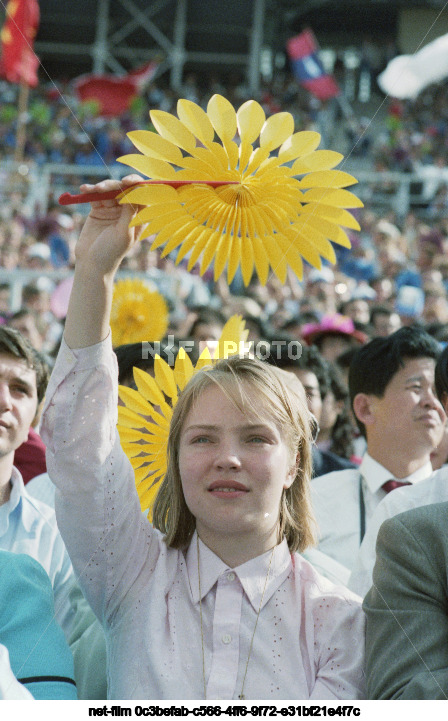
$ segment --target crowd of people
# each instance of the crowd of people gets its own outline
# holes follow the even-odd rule
[[[151,249],[151,238],[141,241],[128,226],[133,210],[113,200],[93,203],[89,216],[61,209],[52,198],[47,213],[23,214],[19,196],[0,212],[0,268],[27,273],[19,301],[8,278],[0,286],[0,571],[6,579],[1,591],[17,600],[0,619],[0,697],[63,699],[246,699],[436,699],[448,697],[446,646],[446,563],[442,529],[446,506],[448,378],[448,233],[445,185],[427,169],[445,167],[448,97],[444,88],[431,88],[413,105],[393,102],[382,134],[364,146],[373,167],[422,172],[430,214],[380,212],[373,201],[355,213],[362,230],[351,235],[352,249],[336,248],[336,266],[306,267],[301,281],[290,272],[284,285],[272,276],[264,286],[255,275],[247,286],[238,272],[230,285]],[[189,340],[193,362],[206,345],[214,346],[230,316],[241,314],[252,346],[250,357],[228,359],[195,374],[180,394],[166,438],[166,470],[149,519],[141,511],[133,471],[117,433],[118,384],[129,387],[134,407],[142,408],[135,368],[154,374],[154,356],[143,355],[141,341],[113,348],[108,326],[115,278],[136,275],[149,281],[168,302],[168,328],[159,352],[169,363],[172,349]],[[142,126],[149,106],[172,111],[176,95],[154,84],[124,119],[107,121],[85,106],[81,117],[68,88],[49,105],[44,94],[33,97],[26,158],[36,163],[112,164],[128,150],[125,132]],[[287,108],[303,129],[318,128],[319,119],[289,80],[265,90],[263,104],[269,113]],[[14,95],[0,110],[0,135],[5,159],[14,152]],[[145,423],[161,424],[165,400],[152,401],[149,392]],[[196,79],[186,80],[183,97],[202,102]],[[244,86],[224,90],[236,105],[246,99]],[[39,627],[41,652],[30,655]],[[118,187],[118,181],[109,180],[100,189]],[[224,92],[217,79],[208,90]]]

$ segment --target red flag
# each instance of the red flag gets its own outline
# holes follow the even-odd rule
[[[306,30],[299,35],[288,40],[287,45],[287,49],[291,62],[292,70],[299,83],[303,86],[319,99],[324,101],[337,96],[341,93],[340,89],[332,75],[327,74],[318,55],[318,46],[312,30]]]
[[[75,80],[74,87],[78,98],[82,101],[94,100],[98,102],[100,114],[107,117],[119,116],[129,108],[131,102],[143,85],[153,77],[160,62],[154,60],[140,68],[124,76],[118,76],[102,74],[90,74],[84,75]]]
[[[39,66],[39,60],[33,50],[34,39],[39,25],[39,6],[37,0],[10,0],[6,8],[6,19],[0,34],[1,44],[0,69],[0,76],[13,83],[23,83],[34,88],[38,83],[37,71]]]

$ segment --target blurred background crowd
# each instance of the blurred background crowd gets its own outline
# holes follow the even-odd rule
[[[404,325],[421,325],[444,346],[448,340],[448,133],[448,88],[443,84],[431,85],[413,101],[384,98],[375,80],[395,49],[365,41],[355,81],[335,61],[333,71],[344,95],[322,102],[306,91],[286,68],[261,84],[257,98],[268,115],[284,110],[293,114],[297,130],[316,130],[322,134],[322,147],[338,150],[346,156],[340,167],[361,179],[354,191],[364,200],[364,208],[354,211],[362,232],[351,232],[351,250],[336,246],[337,265],[315,269],[306,264],[302,281],[291,274],[283,285],[273,275],[263,287],[255,276],[247,288],[238,273],[230,286],[222,279],[215,283],[212,269],[201,277],[196,267],[188,273],[186,259],[176,266],[174,253],[162,259],[160,250],[151,250],[151,238],[142,241],[124,262],[119,274],[147,280],[165,297],[169,311],[168,333],[178,340],[190,338],[197,341],[217,339],[226,319],[236,312],[244,317],[250,340],[295,340],[315,347],[330,368],[340,372],[328,397],[336,403],[330,414],[334,423],[342,407],[349,418],[346,376],[352,351],[373,337],[388,335]],[[30,91],[23,156],[14,166],[18,117],[18,85],[0,82],[0,322],[17,328],[53,363],[62,335],[74,263],[74,247],[85,217],[85,206],[61,207],[57,202],[60,191],[76,190],[80,183],[127,172],[115,159],[133,150],[126,133],[135,129],[151,129],[149,109],[159,109],[175,113],[179,96],[205,107],[212,93],[221,93],[237,107],[252,96],[243,75],[189,72],[176,92],[165,77],[151,81],[119,117],[102,116],[94,102],[80,102],[70,81],[44,82]],[[363,448],[356,450],[356,425],[348,419],[352,442],[332,451],[356,460]],[[331,437],[322,425],[320,443],[330,449]],[[361,89],[368,75],[368,95]]]

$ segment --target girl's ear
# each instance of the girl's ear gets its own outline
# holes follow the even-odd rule
[[[297,474],[297,470],[299,466],[300,460],[300,453],[298,452],[296,456],[295,463],[290,469],[287,476],[284,484],[283,485],[284,490],[289,489],[292,484]]]

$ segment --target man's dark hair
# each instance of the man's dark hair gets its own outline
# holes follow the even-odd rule
[[[206,307],[202,307],[197,311],[197,316],[192,325],[189,331],[189,336],[192,336],[199,325],[206,324],[219,324],[223,326],[225,325],[227,319],[223,313],[216,309]]]
[[[115,347],[114,352],[117,358],[118,366],[118,383],[124,385],[130,383],[134,388],[133,371],[134,366],[146,372],[151,374],[154,368],[154,355],[150,352],[144,349],[142,342],[125,344]],[[169,364],[172,355],[176,356],[180,347],[176,343],[168,342],[163,339],[158,347],[154,344],[149,344],[158,355]],[[167,347],[170,352],[169,356],[166,351]]]
[[[410,326],[401,328],[386,338],[375,338],[359,349],[352,359],[349,371],[349,384],[350,400],[352,407],[355,396],[360,392],[382,398],[388,385],[397,372],[403,367],[406,360],[417,358],[433,358],[436,362],[440,354],[440,345],[426,332],[422,328],[415,326]],[[365,426],[356,418],[361,433],[366,437]]]
[[[0,354],[9,355],[24,361],[28,368],[33,369],[36,373],[36,382],[38,405],[44,397],[50,374],[49,368],[42,354],[38,352],[20,332],[12,328],[5,326],[0,326]]]
[[[444,394],[448,394],[448,346],[446,346],[438,358],[435,369],[435,387],[438,399],[441,403]]]
[[[380,315],[389,317],[396,312],[394,309],[389,306],[380,304],[379,305],[375,305],[371,307],[370,312],[370,324],[374,327],[376,317]]]
[[[322,399],[326,396],[330,387],[330,376],[328,363],[322,356],[319,351],[315,346],[308,346],[302,345],[301,355],[295,358],[297,340],[291,339],[294,344],[294,355],[291,351],[288,342],[277,346],[273,346],[270,354],[266,359],[271,365],[275,365],[279,368],[286,370],[292,370],[297,369],[309,371],[315,374],[319,385],[320,394]]]

